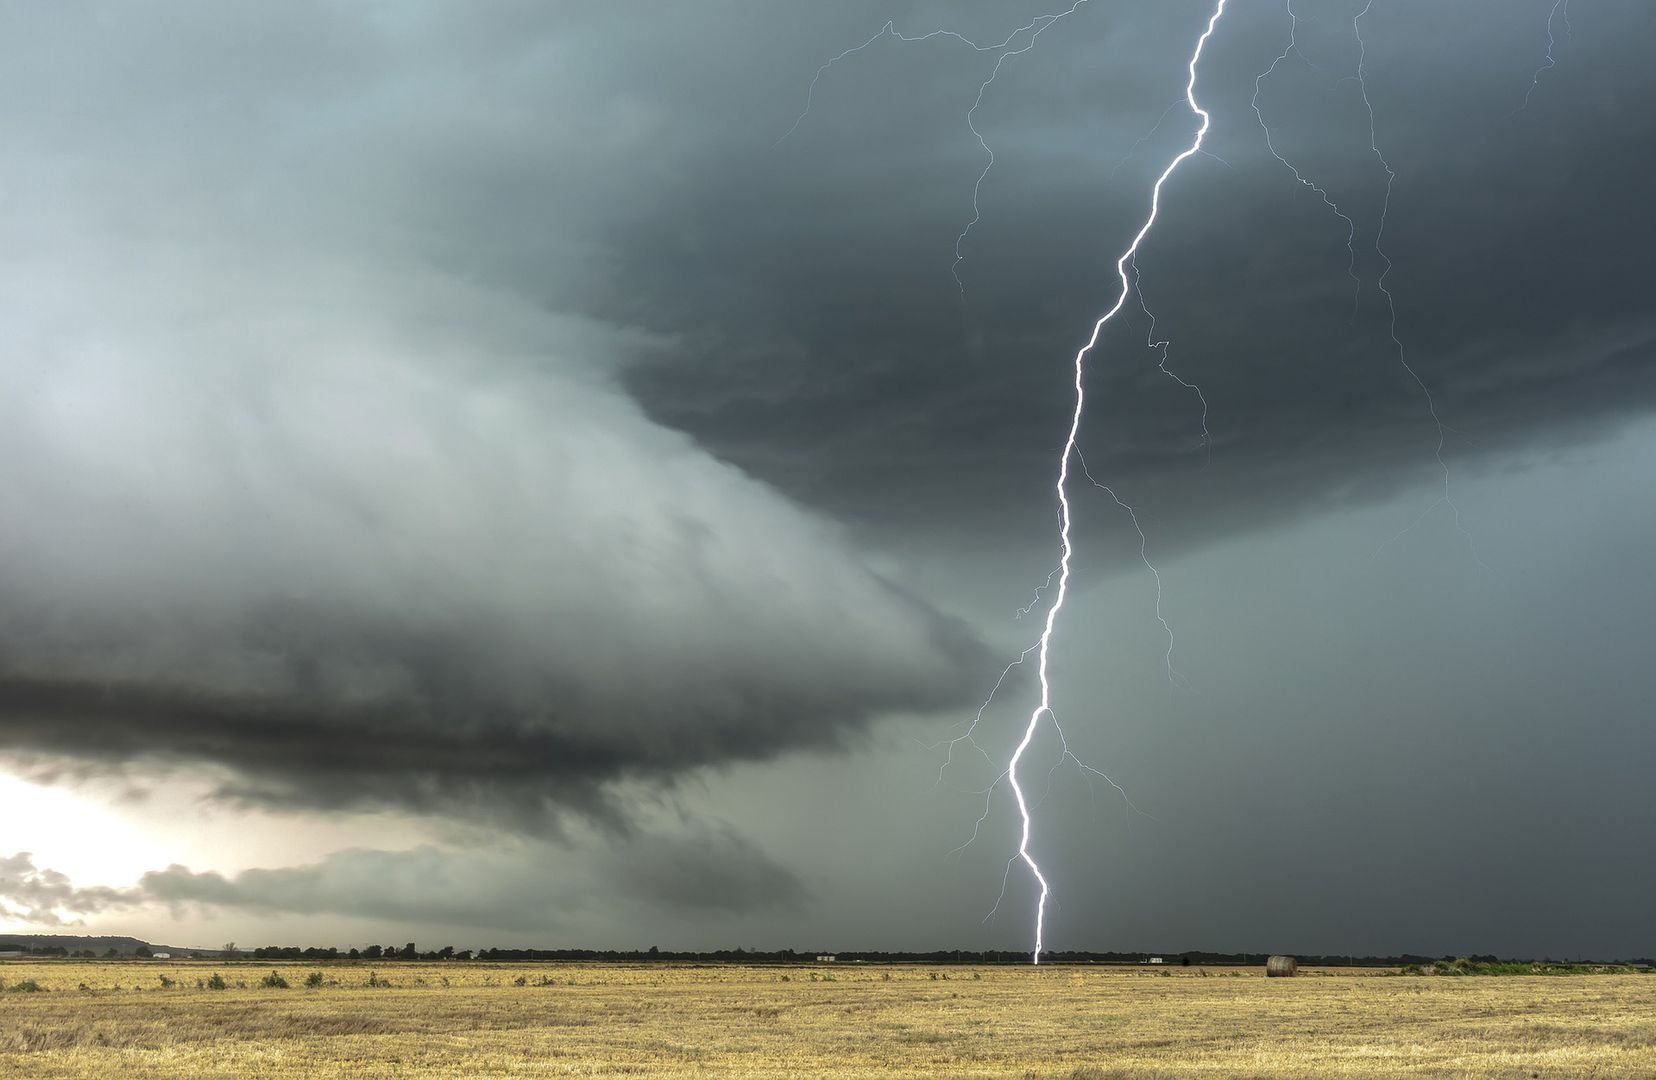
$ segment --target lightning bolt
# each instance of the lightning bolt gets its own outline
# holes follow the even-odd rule
[[[1047,577],[1044,583],[1036,588],[1029,604],[1017,609],[1016,618],[1021,619],[1029,615],[1039,603],[1040,597],[1046,590],[1051,588],[1054,579],[1057,575],[1059,569],[1055,567]]]
[[[1152,186],[1149,214],[1115,264],[1121,287],[1114,303],[1095,323],[1090,337],[1077,353],[1073,363],[1074,404],[1070,424],[1060,456],[1055,491],[1059,507],[1061,556],[1054,598],[1047,611],[1043,630],[1036,648],[1040,698],[1009,761],[1006,774],[1019,811],[1021,826],[1018,851],[1009,864],[1021,859],[1039,887],[1032,963],[1038,965],[1044,946],[1044,923],[1046,906],[1051,893],[1049,882],[1029,850],[1032,822],[1030,809],[1017,770],[1044,719],[1049,719],[1063,737],[1053,710],[1049,666],[1051,640],[1067,595],[1073,549],[1071,534],[1072,514],[1068,491],[1071,459],[1075,457],[1085,404],[1084,376],[1087,356],[1096,346],[1105,326],[1119,314],[1133,289],[1127,269],[1158,218],[1162,186],[1184,161],[1201,152],[1211,118],[1195,98],[1195,84],[1201,55],[1225,9],[1226,0],[1218,0],[1188,61],[1185,101],[1201,122],[1190,145],[1170,161]]]
[[[1151,561],[1148,554],[1148,541],[1138,517],[1136,508],[1122,500],[1112,488],[1094,478],[1087,466],[1078,446],[1075,451],[1078,463],[1089,482],[1109,496],[1114,503],[1127,514],[1140,541],[1139,552],[1141,560],[1154,579],[1156,592],[1154,609],[1156,618],[1163,630],[1167,643],[1165,662],[1168,680],[1176,685],[1184,685],[1183,677],[1173,667],[1173,656],[1175,645],[1174,633],[1163,612],[1163,581],[1159,570]],[[1086,770],[1091,768],[1078,760],[1077,764]]]
[[[1007,38],[1009,42],[1021,31],[1034,27],[1028,44],[1020,49],[1004,51],[998,58],[989,76],[980,86],[973,104],[966,114],[967,125],[988,158],[974,185],[972,195],[973,215],[957,236],[955,244],[955,255],[951,271],[964,302],[964,284],[958,270],[964,259],[963,246],[970,232],[981,220],[979,201],[980,191],[996,160],[993,151],[975,124],[975,115],[989,86],[994,82],[1006,60],[1013,56],[1021,55],[1033,49],[1041,33],[1058,21],[1074,13],[1087,0],[1077,0],[1070,8],[1060,14],[1039,16],[1028,25]]]
[[[1367,89],[1366,45],[1361,24],[1372,8],[1371,0],[1352,19],[1352,32],[1359,49],[1355,80],[1367,120],[1369,150],[1386,178],[1373,248],[1382,265],[1374,286],[1386,301],[1387,333],[1398,363],[1422,395],[1437,435],[1433,455],[1442,478],[1442,493],[1413,522],[1379,547],[1375,557],[1418,526],[1439,507],[1448,507],[1453,516],[1454,527],[1478,565],[1488,570],[1469,531],[1464,527],[1461,512],[1451,493],[1451,474],[1444,453],[1449,429],[1441,418],[1432,389],[1409,361],[1399,333],[1396,299],[1387,283],[1394,264],[1383,246],[1392,193],[1397,175],[1378,146],[1375,113]],[[1347,226],[1348,274],[1354,285],[1353,315],[1361,296],[1362,282],[1356,271],[1355,221],[1344,212],[1325,188],[1303,174],[1279,152],[1258,101],[1264,81],[1292,55],[1299,55],[1297,36],[1298,20],[1291,0],[1286,0],[1286,11],[1290,21],[1289,41],[1282,51],[1256,79],[1252,104],[1269,152],[1292,174],[1297,182],[1315,194]],[[1568,1],[1555,0],[1555,12]],[[1551,32],[1549,19],[1549,61]]]
[[[1568,13],[1568,0],[1554,0],[1546,22],[1547,44],[1543,61],[1533,74],[1531,86],[1527,89],[1522,103],[1517,111],[1522,111],[1529,103],[1531,97],[1538,86],[1540,77],[1555,66],[1553,51],[1557,43],[1553,29],[1554,22],[1562,15],[1566,40],[1570,40],[1572,33]]]
[[[1347,225],[1348,275],[1352,279],[1354,290],[1353,311],[1355,315],[1361,292],[1361,280],[1356,272],[1355,221],[1341,210],[1325,189],[1306,177],[1277,150],[1271,130],[1265,120],[1259,105],[1259,98],[1264,80],[1274,73],[1291,55],[1298,55],[1303,62],[1309,63],[1298,51],[1297,34],[1298,22],[1291,0],[1287,0],[1287,11],[1290,21],[1290,38],[1282,53],[1275,58],[1269,67],[1256,78],[1255,89],[1251,104],[1264,135],[1267,149],[1278,161],[1292,173],[1296,181],[1319,196],[1323,203]]]
[[[1392,542],[1416,527],[1439,506],[1446,506],[1452,511],[1454,528],[1465,542],[1474,561],[1485,570],[1489,569],[1480,556],[1472,536],[1464,526],[1460,509],[1452,498],[1450,470],[1444,457],[1447,429],[1438,412],[1434,396],[1430,388],[1407,359],[1404,346],[1397,332],[1398,319],[1395,298],[1386,283],[1394,265],[1383,246],[1391,196],[1396,175],[1377,145],[1374,109],[1368,95],[1366,79],[1366,42],[1362,35],[1361,22],[1371,11],[1373,0],[1368,0],[1352,21],[1353,33],[1359,49],[1356,80],[1368,120],[1369,148],[1387,178],[1374,243],[1374,251],[1383,264],[1376,281],[1376,289],[1385,297],[1388,315],[1388,334],[1394,348],[1398,362],[1423,395],[1429,415],[1436,429],[1434,456],[1442,475],[1442,494],[1414,523],[1394,537]]]
[[[1150,309],[1142,289],[1136,257],[1132,260],[1133,278],[1133,291],[1139,297],[1141,309],[1148,318],[1149,324],[1146,336],[1146,347],[1161,354],[1157,369],[1182,387],[1193,392],[1201,405],[1201,444],[1207,451],[1211,460],[1211,438],[1208,427],[1209,406],[1205,395],[1199,386],[1189,382],[1167,367],[1170,340],[1156,340],[1155,333],[1157,318]],[[1115,493],[1088,475],[1094,484],[1107,492],[1132,518],[1136,530],[1140,527],[1134,510],[1115,497]],[[1140,539],[1144,539],[1143,531],[1139,529]],[[1160,579],[1157,573],[1159,598]],[[1150,562],[1145,558],[1147,567]]]
[[[1119,783],[1074,754],[1051,706],[1046,677],[1047,651],[1068,576],[1070,519],[1066,491],[1069,450],[1075,452],[1084,472],[1086,468],[1076,445],[1081,408],[1080,368],[1106,323],[1121,310],[1129,289],[1126,266],[1133,265],[1132,291],[1138,292],[1141,306],[1151,321],[1146,344],[1162,353],[1157,369],[1196,395],[1202,407],[1202,445],[1209,445],[1207,402],[1201,390],[1168,368],[1168,342],[1155,340],[1155,319],[1138,288],[1137,247],[1152,225],[1161,185],[1183,159],[1203,151],[1201,143],[1207,128],[1207,113],[1198,107],[1192,95],[1196,60],[1213,27],[1210,23],[1193,56],[1185,96],[1170,103],[1150,130],[1130,147],[1123,164],[1151,137],[1178,104],[1187,103],[1202,118],[1202,128],[1189,151],[1171,163],[1153,188],[1151,217],[1117,267],[1124,291],[1113,309],[1095,325],[1092,342],[1077,355],[1077,407],[1061,467],[1060,497],[1063,502],[1062,559],[1016,617],[1029,616],[1058,579],[1061,588],[1046,618],[1041,638],[1006,666],[962,734],[927,747],[928,751],[945,750],[934,788],[940,786],[963,743],[992,766],[994,760],[975,739],[987,711],[1011,672],[1039,650],[1043,698],[1011,760],[979,794],[985,803],[968,839],[950,854],[957,853],[975,842],[991,813],[994,795],[1003,782],[1011,781],[1018,805],[1022,831],[1018,851],[1008,860],[1000,894],[985,920],[998,912],[1013,867],[1020,858],[1028,864],[1042,887],[1033,960],[1039,963],[1048,886],[1028,850],[1032,814],[1016,777],[1016,768],[1043,716],[1050,719],[1061,743],[1061,753],[1048,772],[1048,791],[1057,768],[1072,762],[1090,782],[1101,778],[1122,797],[1129,811],[1141,813]],[[874,35],[836,55],[818,67],[809,84],[804,109],[776,142],[778,146],[795,132],[810,113],[820,80],[836,65],[887,37],[910,44],[948,37],[980,53],[997,53],[994,65],[979,87],[964,121],[986,157],[972,188],[972,215],[957,234],[950,271],[964,303],[964,283],[960,273],[966,240],[982,219],[980,193],[996,161],[995,153],[975,121],[988,90],[1011,58],[1031,52],[1046,29],[1079,10],[1088,0],[1076,0],[1065,10],[1036,16],[998,42],[982,45],[952,30],[942,29],[916,35],[901,33],[889,19]],[[1148,554],[1148,542],[1135,508],[1089,474],[1087,478],[1127,514],[1140,540],[1139,557],[1155,579],[1155,615],[1167,639],[1165,661],[1170,683],[1183,684],[1173,665],[1174,636],[1163,610],[1163,580]],[[1014,45],[1027,33],[1028,41]],[[1212,22],[1224,8],[1221,2]]]
[[[810,113],[818,83],[826,72],[841,61],[868,48],[886,36],[911,45],[942,37],[954,40],[980,53],[999,52],[989,76],[980,85],[974,100],[965,117],[968,128],[987,158],[972,188],[972,215],[957,235],[950,270],[964,303],[964,283],[958,271],[965,258],[963,248],[969,233],[981,222],[980,195],[983,184],[992,170],[996,159],[992,149],[975,123],[975,116],[989,87],[995,82],[1007,60],[1031,51],[1041,35],[1055,23],[1073,14],[1089,0],[1077,0],[1063,11],[1038,15],[1025,24],[1015,29],[998,43],[980,44],[953,30],[941,29],[917,35],[906,34],[896,29],[894,21],[890,19],[870,38],[839,53],[818,67],[808,87],[804,109],[772,146],[779,145],[793,134]],[[1015,49],[1011,45],[1024,33],[1029,33],[1029,42]]]

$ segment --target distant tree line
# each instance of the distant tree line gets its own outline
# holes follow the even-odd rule
[[[672,951],[652,946],[644,950],[502,948],[421,950],[412,941],[401,946],[372,946],[342,950],[332,947],[264,946],[251,951],[253,958],[263,960],[485,961],[490,962],[545,961],[633,963],[773,964],[788,965],[813,962],[818,955],[828,955],[829,951],[764,950],[737,948],[706,951]],[[1180,953],[1132,952],[1051,951],[1042,953],[1043,963],[1084,964],[1136,964],[1155,954],[1166,963],[1179,965],[1264,966],[1270,954],[1190,951]],[[939,950],[926,952],[842,951],[833,954],[839,963],[896,963],[985,965],[1029,963],[1030,953],[1023,950]],[[1446,963],[1458,959],[1417,954],[1363,955],[1298,954],[1297,961],[1306,966],[1395,967]],[[1464,958],[1477,963],[1557,963],[1550,959],[1501,959],[1489,954]],[[1656,968],[1651,957],[1601,962]]]
[[[335,947],[264,946],[252,950],[253,958],[263,960],[332,960],[345,959],[429,961],[470,960],[474,954],[473,950],[456,950],[452,945],[431,951],[422,951],[411,941],[400,947],[372,945],[362,949],[352,948],[342,951]]]
[[[652,946],[643,950],[508,948],[457,949],[450,944],[434,950],[421,950],[414,941],[400,945],[372,945],[362,948],[268,945],[245,951],[231,943],[216,951],[174,951],[173,956],[249,957],[263,961],[457,961],[476,960],[493,962],[544,961],[632,963],[769,964],[790,965],[810,962],[832,950],[807,951],[734,948],[708,951],[672,951]],[[1177,965],[1262,966],[1268,958],[1267,953],[1049,951],[1042,954],[1043,962],[1069,964],[1138,964],[1151,955],[1162,957],[1164,963]],[[839,963],[998,964],[1028,964],[1029,952],[1022,950],[941,950],[925,952],[845,951],[833,953]],[[1406,954],[1375,956],[1297,954],[1298,962],[1307,966],[1398,967],[1413,965],[1425,968],[1458,962],[1484,965],[1570,963],[1550,958],[1500,958],[1490,954],[1464,957]],[[56,945],[34,945],[0,939],[0,952],[17,952],[31,957],[113,959],[125,956],[150,957],[153,950],[141,943],[129,954],[112,947],[103,952]],[[1577,959],[1573,962],[1656,967],[1656,958],[1636,957],[1606,960]]]

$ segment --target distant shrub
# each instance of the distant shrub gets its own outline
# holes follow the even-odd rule
[[[15,993],[34,993],[43,991],[43,987],[40,986],[37,981],[31,978],[23,980],[13,985],[4,988],[6,992]]]
[[[527,986],[527,977],[522,975],[515,977],[512,983],[516,986],[521,987]]]
[[[212,990],[224,990],[228,988],[228,984],[221,974],[215,972],[206,982],[206,988]]]
[[[158,977],[160,985],[164,989],[170,989],[176,985],[176,981],[163,974]]]
[[[310,988],[318,988],[323,986],[324,980],[322,973],[319,971],[314,971],[306,977],[305,985]]]
[[[269,975],[262,978],[259,984],[261,988],[272,988],[285,989],[289,988],[289,983],[279,972],[272,970]]]

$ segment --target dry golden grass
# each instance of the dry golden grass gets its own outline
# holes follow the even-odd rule
[[[1076,1080],[1195,1077],[1629,1077],[1656,1078],[1656,975],[1470,978],[1394,977],[1372,972],[1307,972],[1292,980],[1199,969],[833,967],[755,968],[462,963],[274,965],[292,988],[259,988],[270,964],[42,962],[0,964],[7,985],[34,978],[43,993],[0,993],[0,1077],[433,1077],[610,1075],[741,1078],[910,1076]],[[230,983],[224,991],[196,987],[216,971]],[[366,986],[371,969],[392,982],[391,987]],[[315,969],[327,980],[319,989],[302,985]],[[163,973],[179,985],[160,988]]]

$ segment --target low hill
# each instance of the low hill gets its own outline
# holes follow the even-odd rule
[[[62,948],[69,954],[90,952],[99,957],[106,956],[112,948],[120,956],[133,956],[141,946],[153,952],[168,952],[175,956],[197,953],[219,956],[220,950],[154,944],[129,936],[44,934],[0,933],[0,953],[12,951],[27,951]]]

